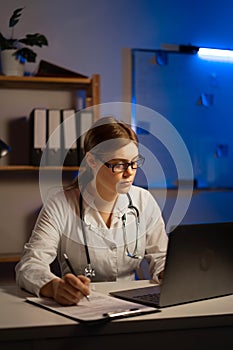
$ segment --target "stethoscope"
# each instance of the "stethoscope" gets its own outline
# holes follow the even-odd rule
[[[135,214],[136,230],[136,238],[135,245],[133,253],[130,253],[128,247],[126,235],[126,214],[125,214],[121,217],[122,223],[122,227],[124,240],[124,244],[126,253],[127,256],[133,259],[139,259],[143,258],[138,254],[138,243],[139,225],[140,221],[139,214],[139,210],[133,205],[131,197],[128,192],[126,195],[127,195],[129,202],[128,208],[132,210],[133,210],[134,214]],[[84,270],[84,275],[89,278],[95,277],[95,270],[92,266],[87,242],[87,237],[85,228],[84,224],[83,203],[83,199],[81,194],[80,192],[79,203],[80,212],[81,226],[83,235],[85,251],[86,256],[87,264]]]

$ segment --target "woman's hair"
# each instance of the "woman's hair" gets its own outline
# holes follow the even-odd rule
[[[127,124],[112,117],[101,117],[87,132],[84,141],[84,156],[87,152],[91,152],[93,150],[94,153],[103,153],[110,152],[109,146],[113,149],[115,149],[124,145],[131,141],[135,142],[136,145],[138,145],[138,140],[137,136],[131,127]],[[108,147],[106,151],[106,143]],[[117,142],[112,142],[114,139]],[[106,142],[110,140],[111,142]]]
[[[81,185],[82,190],[92,180],[93,176],[92,170],[90,169],[85,160],[85,156],[87,152],[89,152],[96,156],[102,155],[110,153],[115,150],[122,147],[132,141],[138,146],[138,139],[136,134],[131,126],[122,121],[118,120],[113,117],[103,117],[98,119],[86,133],[84,141],[84,146],[83,151],[84,155],[84,159],[81,165],[79,173],[77,177],[73,182],[68,188],[80,187]]]

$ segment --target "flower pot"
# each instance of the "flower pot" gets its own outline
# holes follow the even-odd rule
[[[1,58],[2,74],[8,76],[23,76],[24,74],[24,64],[19,62],[14,55],[15,51],[16,50],[10,49],[9,50],[5,50],[1,51]]]

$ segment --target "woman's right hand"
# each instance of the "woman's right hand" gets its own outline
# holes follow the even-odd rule
[[[82,275],[76,276],[68,272],[63,278],[56,278],[51,281],[41,288],[40,293],[43,296],[47,297],[51,297],[58,303],[62,305],[71,305],[78,304],[81,299],[86,296],[90,294],[89,286],[90,282],[90,279]]]

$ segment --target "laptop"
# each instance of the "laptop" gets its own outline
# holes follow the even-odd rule
[[[109,292],[112,296],[154,307],[160,308],[228,295],[233,293],[233,222],[223,222],[221,223],[191,224],[178,226],[169,234],[169,238],[163,283],[159,286],[152,286],[128,290],[124,290]]]

